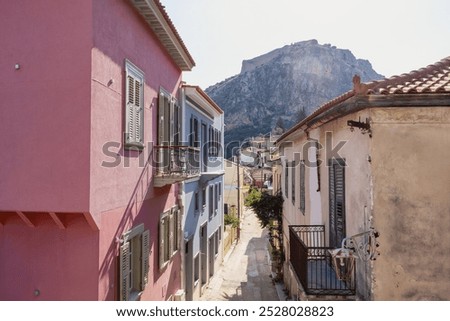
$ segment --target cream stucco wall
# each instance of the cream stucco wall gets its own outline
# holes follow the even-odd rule
[[[374,223],[380,231],[381,255],[374,265],[375,282],[374,299],[379,300],[450,300],[450,233],[450,147],[450,108],[429,108],[389,108],[372,110],[373,126],[373,141],[372,158],[374,182]]]
[[[370,151],[371,139],[368,133],[363,134],[357,127],[352,132],[347,124],[348,120],[364,120],[371,117],[370,110],[364,110],[334,120],[321,126],[319,141],[323,147],[320,152],[320,158],[322,162],[320,166],[320,187],[322,215],[322,221],[325,225],[327,244],[329,244],[329,173],[328,160],[334,156],[345,159],[345,213],[346,237],[351,236],[369,230],[371,226],[370,217],[372,200],[371,197],[371,172]],[[360,298],[366,300],[371,299],[372,294],[371,285],[371,264],[358,259],[356,262],[356,295]],[[337,154],[332,154],[331,150],[336,148]],[[338,149],[339,144],[343,144],[342,148]]]

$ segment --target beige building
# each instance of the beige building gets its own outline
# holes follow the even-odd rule
[[[224,162],[225,173],[224,178],[224,189],[223,193],[224,201],[224,215],[231,215],[239,219],[243,212],[244,206],[244,199],[247,194],[248,188],[245,183],[245,178],[248,174],[244,166],[238,166],[237,163],[226,159]],[[224,236],[224,253],[226,253],[234,241],[239,237],[237,228],[233,228],[229,225],[225,225]],[[239,187],[238,184],[238,170],[239,172]]]
[[[284,279],[292,297],[314,299],[343,298],[369,300],[450,300],[450,166],[450,56],[437,63],[410,73],[380,81],[364,84],[355,76],[353,89],[322,106],[305,119],[283,134],[277,142],[281,155],[274,176],[279,175],[280,181],[274,180],[274,189],[280,186],[285,199],[283,212],[283,235],[285,252]],[[353,269],[350,259],[339,259],[345,266],[338,265],[339,277],[331,261],[335,258],[328,249],[341,248],[343,239],[348,253],[355,258]]]

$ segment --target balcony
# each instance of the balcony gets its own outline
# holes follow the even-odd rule
[[[289,226],[290,248],[290,262],[306,294],[319,296],[323,295],[342,296],[349,296],[355,294],[355,272],[353,268],[352,277],[347,281],[339,280],[332,265],[332,259],[329,250],[333,248],[325,247],[325,227],[322,225],[301,225],[297,226]]]
[[[160,187],[172,184],[196,177],[200,176],[200,149],[198,148],[187,146],[154,146],[155,156],[155,166],[156,170],[154,184],[155,187]]]

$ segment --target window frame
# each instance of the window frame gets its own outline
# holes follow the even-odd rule
[[[124,149],[136,149],[140,150],[144,148],[144,87],[145,81],[144,72],[126,58],[125,60],[125,78],[124,85],[125,83],[124,94],[125,115],[124,136]],[[136,80],[139,82],[139,101],[137,106],[134,98],[131,102],[130,91],[131,87],[135,91]],[[130,85],[130,76],[133,80],[135,84]],[[136,91],[132,94],[135,98]]]
[[[148,283],[150,246],[150,232],[144,228],[144,224],[141,224],[122,234],[121,240],[121,245],[119,249],[119,300],[124,301],[137,300],[145,289]]]
[[[158,238],[159,242],[159,268],[164,269],[173,257],[180,249],[180,240],[181,220],[180,216],[181,212],[178,206],[171,207],[172,208],[161,213],[159,223],[159,234]]]

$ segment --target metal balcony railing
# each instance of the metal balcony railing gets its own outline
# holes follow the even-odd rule
[[[346,296],[355,294],[355,271],[353,271],[353,277],[348,281],[339,280],[332,265],[332,259],[329,250],[333,248],[325,246],[325,226],[321,225],[293,225],[289,226],[290,248],[290,262],[301,283],[303,288],[308,295],[333,295]]]
[[[154,159],[156,171],[155,180],[155,186],[162,186],[171,184],[185,180],[200,175],[200,149],[195,147],[187,146],[155,146],[154,148],[156,155]]]

